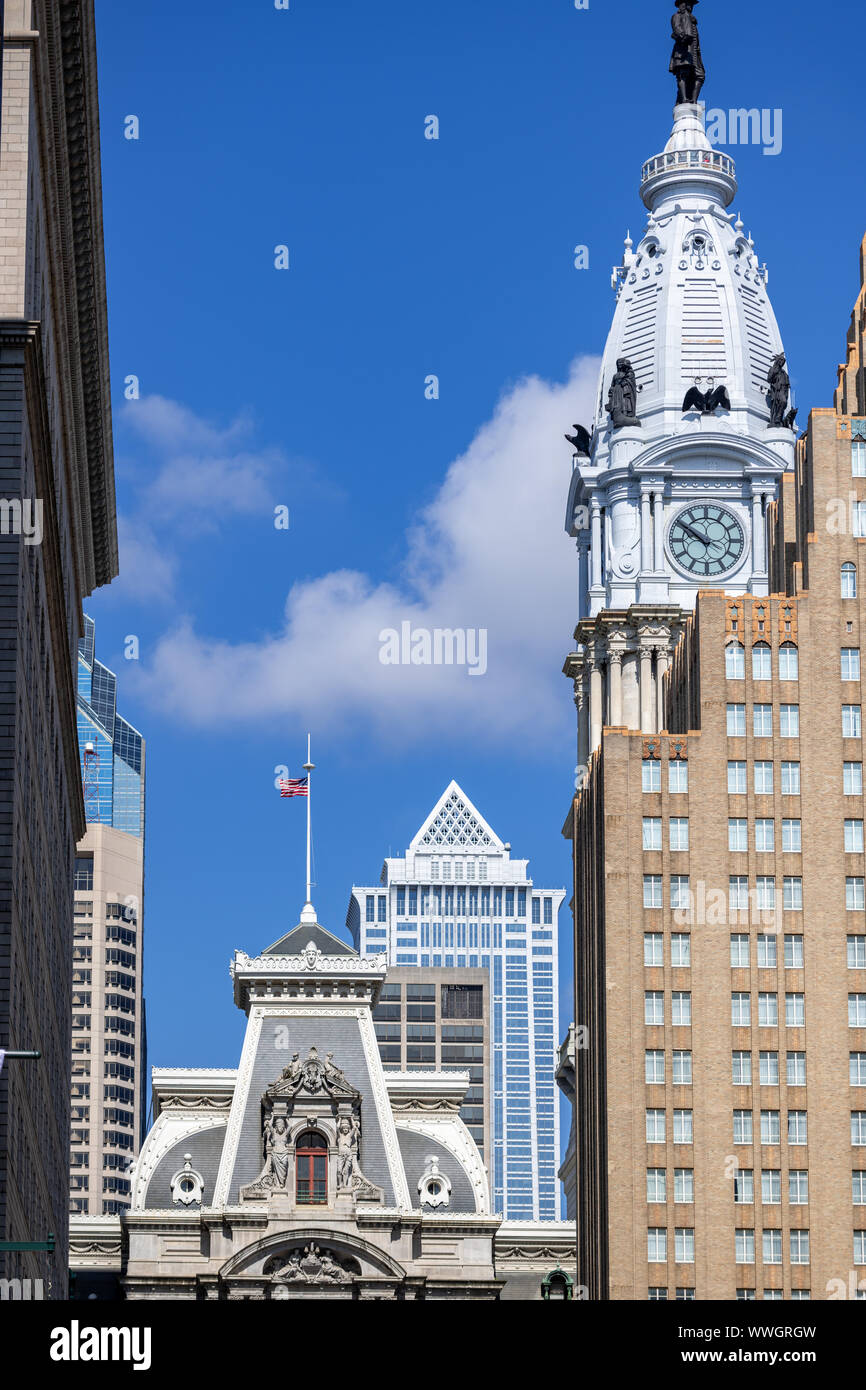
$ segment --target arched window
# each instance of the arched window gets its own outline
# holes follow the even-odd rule
[[[326,1139],[319,1132],[307,1130],[298,1137],[295,1150],[296,1158],[296,1200],[298,1205],[327,1204],[328,1194],[328,1148]]]
[[[841,597],[844,599],[852,599],[857,597],[857,576],[856,565],[852,562],[845,562],[841,568]]]
[[[726,646],[726,678],[731,679],[745,679],[744,647],[738,643],[731,643]]]
[[[771,680],[772,675],[771,647],[765,643],[758,643],[752,647],[752,675],[754,680]]]
[[[798,648],[790,643],[784,643],[779,650],[779,673],[781,681],[798,681]]]

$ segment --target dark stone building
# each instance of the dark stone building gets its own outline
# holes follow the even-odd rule
[[[56,1237],[55,1253],[0,1253],[0,1277],[42,1279],[47,1297],[66,1296],[73,856],[85,827],[76,730],[75,661],[82,625],[81,599],[118,572],[110,411],[93,0],[6,0],[2,71],[2,127],[0,141],[0,1048],[40,1051],[41,1061],[8,1060],[0,1077],[0,1240],[22,1243]]]

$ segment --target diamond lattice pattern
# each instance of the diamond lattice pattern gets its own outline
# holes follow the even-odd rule
[[[441,808],[421,838],[420,844],[431,846],[465,845],[476,846],[487,846],[493,843],[491,836],[480,821],[469,809],[457,793],[452,793]]]

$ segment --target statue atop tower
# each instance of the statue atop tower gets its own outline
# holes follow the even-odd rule
[[[674,47],[669,70],[676,77],[678,91],[677,105],[698,103],[706,75],[702,61],[697,20],[693,13],[694,7],[700,0],[677,0],[677,9],[671,21]]]

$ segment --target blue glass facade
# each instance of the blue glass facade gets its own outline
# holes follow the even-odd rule
[[[387,951],[390,964],[426,967],[479,967],[489,971],[491,984],[491,1193],[494,1210],[513,1220],[554,1220],[559,1218],[559,1110],[555,1073],[557,1053],[558,993],[556,922],[565,891],[536,888],[528,876],[528,861],[516,859],[453,782],[409,847],[405,857],[386,859],[379,887],[354,887],[346,921],[357,949],[363,953]]]
[[[143,737],[116,710],[117,676],[95,658],[95,626],[93,620],[85,615],[83,636],[79,643],[78,662],[77,717],[82,779],[85,790],[85,812],[88,822],[105,824],[139,837],[144,835]]]

